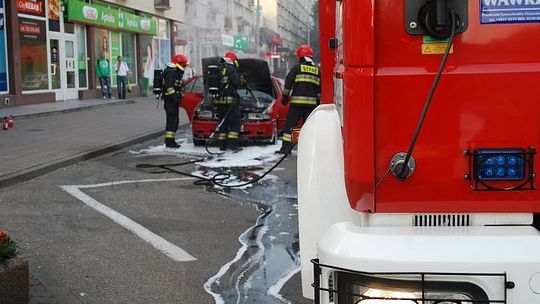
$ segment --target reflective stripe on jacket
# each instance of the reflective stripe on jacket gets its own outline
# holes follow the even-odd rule
[[[220,68],[220,97],[214,99],[214,104],[219,105],[227,104],[231,104],[237,99],[238,95],[237,90],[240,88],[241,84],[240,76],[235,66],[224,62]]]
[[[302,59],[300,63],[293,67],[286,77],[285,88],[283,91],[284,98],[290,98],[291,105],[308,106],[316,106],[320,103],[321,81],[320,69],[309,62]]]

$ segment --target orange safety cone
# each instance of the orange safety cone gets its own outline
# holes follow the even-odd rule
[[[8,119],[6,116],[4,116],[2,126],[3,124],[3,130],[8,130],[9,126]]]
[[[12,115],[10,115],[8,119],[8,126],[9,128],[13,128],[14,126],[14,119]]]

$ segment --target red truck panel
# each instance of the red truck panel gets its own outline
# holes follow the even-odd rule
[[[454,39],[454,53],[450,55],[413,154],[418,166],[412,177],[402,182],[389,174],[375,190],[373,184],[386,172],[393,155],[408,148],[442,55],[422,55],[423,35],[413,36],[406,33],[404,27],[404,1],[387,0],[369,1],[344,0],[344,36],[344,126],[346,182],[351,206],[359,211],[390,212],[540,212],[540,192],[535,190],[525,191],[473,191],[468,180],[463,178],[468,171],[468,159],[462,154],[466,149],[487,148],[540,148],[540,87],[537,83],[540,78],[540,40],[532,37],[540,37],[540,23],[509,24],[480,24],[479,1],[469,1],[468,30]],[[538,155],[534,155],[534,173],[539,171]]]

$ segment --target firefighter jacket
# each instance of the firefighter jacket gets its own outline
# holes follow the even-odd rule
[[[283,93],[283,97],[286,101],[290,95],[290,101],[291,105],[306,106],[316,106],[320,103],[321,93],[321,80],[320,69],[311,62],[304,59],[301,59],[300,63],[293,67],[286,77],[285,86]]]
[[[242,83],[240,76],[236,68],[233,64],[223,63],[220,69],[220,97],[214,100],[215,105],[226,104],[230,104],[234,103],[238,96],[237,90],[241,87]]]
[[[178,65],[169,64],[165,69],[163,73],[163,84],[164,82],[163,89],[164,93],[162,94],[166,97],[176,94],[181,98],[182,92],[182,81],[184,72],[184,68],[182,66]]]

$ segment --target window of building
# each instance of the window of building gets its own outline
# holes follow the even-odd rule
[[[0,21],[1,19],[0,26],[0,93],[8,93],[8,78],[7,57],[6,33],[6,26],[4,10],[4,5],[3,0],[0,0]]]
[[[77,66],[79,78],[79,88],[88,88],[88,65],[86,49],[86,30],[85,26],[78,25],[76,28],[77,40]]]
[[[121,51],[123,60],[128,66],[130,70],[130,73],[128,73],[128,79],[129,83],[133,84],[137,83],[137,71],[136,58],[135,35],[128,33],[121,33]]]
[[[169,21],[162,19],[158,19],[158,36],[154,37],[153,41],[154,59],[155,68],[164,69],[171,59],[171,49],[170,34]]]
[[[49,47],[50,47],[50,64],[51,82],[51,86],[53,90],[61,88],[61,65],[60,56],[60,43],[58,39],[51,39]]]
[[[94,52],[96,57],[92,64],[96,65],[96,75],[98,70],[97,67],[98,60],[102,56],[109,61],[109,68],[111,64],[110,49],[110,39],[109,30],[96,28],[92,28],[93,33],[94,45]],[[100,85],[99,80],[97,82],[98,88]]]
[[[139,36],[140,41],[142,56],[142,61],[143,75],[141,81],[141,88],[144,92],[148,92],[149,88],[152,86],[155,66],[154,62],[155,54],[155,49],[153,45],[153,40],[152,36],[144,35]]]
[[[20,58],[22,78],[22,91],[29,91],[46,90],[49,86],[48,74],[46,28],[46,21],[35,19],[19,17],[20,47]]]
[[[103,51],[105,51],[106,57],[109,61],[111,71],[110,78],[112,86],[116,86],[117,82],[116,77],[115,66],[117,63],[117,57],[121,55],[125,63],[127,63],[130,70],[128,77],[131,84],[137,84],[137,74],[135,38],[135,34],[112,31],[104,29],[94,29],[94,39],[95,53],[98,58]]]

